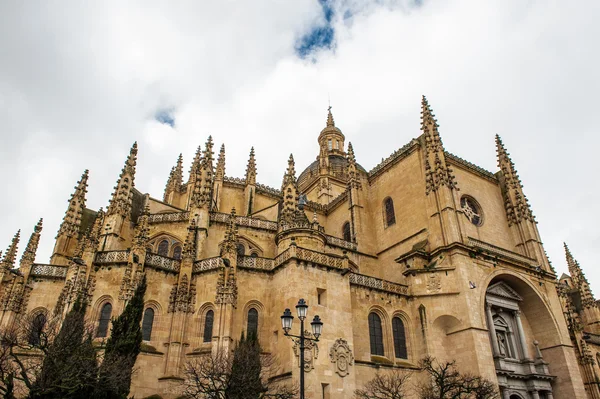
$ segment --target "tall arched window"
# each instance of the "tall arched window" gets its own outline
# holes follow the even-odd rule
[[[248,337],[257,337],[258,335],[258,312],[255,308],[251,308],[248,312],[247,327],[247,333]]]
[[[350,224],[349,222],[345,222],[343,226],[343,239],[346,241],[352,241],[351,234],[351,229]]]
[[[30,345],[35,346],[39,346],[41,343],[41,338],[46,322],[46,318],[45,314],[41,313],[33,318],[31,325],[31,329],[28,341]]]
[[[152,332],[154,316],[154,310],[151,308],[147,308],[144,313],[143,317],[142,326],[142,337],[144,341],[150,341]]]
[[[209,310],[206,314],[205,318],[204,327],[203,342],[210,342],[212,341],[213,329],[214,318],[214,314],[213,310]]]
[[[383,336],[383,332],[382,328],[381,319],[375,312],[369,314],[368,318],[370,341],[370,346],[371,354],[374,355],[384,356]]]
[[[177,245],[173,250],[173,258],[177,259],[181,259],[182,250],[181,246]]]
[[[108,326],[111,319],[112,307],[111,303],[107,303],[102,307],[100,315],[98,328],[97,333],[97,337],[106,337],[108,330]]]
[[[406,342],[406,337],[404,325],[402,320],[398,317],[394,317],[392,320],[393,337],[394,343],[395,357],[397,358],[408,359],[407,351]]]
[[[168,240],[165,239],[160,242],[158,248],[158,255],[164,256],[168,256],[169,243]]]
[[[395,214],[393,200],[389,197],[384,200],[384,213],[385,227],[388,227],[395,224],[396,222],[395,218]]]

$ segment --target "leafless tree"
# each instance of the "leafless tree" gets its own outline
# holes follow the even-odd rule
[[[363,389],[359,389],[355,390],[355,399],[406,399],[408,382],[411,376],[411,373],[396,369],[392,370],[392,371],[383,373],[378,371],[373,379],[372,379],[365,385]]]
[[[438,362],[433,358],[428,356],[421,360],[420,365],[421,369],[427,373],[429,377],[427,381],[418,386],[419,396],[422,399],[498,399],[498,393],[495,387],[494,383],[480,376],[468,373],[463,374],[458,371],[455,361],[447,362]]]
[[[208,353],[186,364],[184,372],[185,379],[184,386],[184,396],[191,399],[229,399],[228,391],[232,380],[232,370],[233,354],[220,351],[215,353]],[[270,355],[261,355],[260,369],[260,375],[264,388],[264,392],[260,393],[258,399],[294,399],[297,395],[298,389],[294,386],[274,379],[278,368],[276,359]],[[249,367],[257,367],[256,363],[249,361],[243,364],[245,371],[250,373]]]

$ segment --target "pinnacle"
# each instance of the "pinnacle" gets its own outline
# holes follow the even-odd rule
[[[327,126],[330,127],[335,127],[334,119],[332,115],[331,108],[331,106],[329,106],[328,111],[327,122]]]
[[[7,249],[4,253],[4,257],[0,263],[4,267],[9,269],[13,267],[16,259],[17,249],[18,244],[20,239],[20,228],[11,241],[11,243]]]
[[[356,161],[354,152],[353,147],[351,142],[349,142],[348,147],[348,153],[347,153],[349,161],[354,163]]]
[[[21,262],[22,266],[26,261],[30,264],[34,262],[39,242],[40,236],[41,230],[42,232],[42,227],[43,219],[40,219],[34,228],[34,230],[31,235],[28,243],[25,250],[22,255]]]

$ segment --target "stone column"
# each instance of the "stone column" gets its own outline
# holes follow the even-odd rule
[[[549,399],[553,399],[553,395],[551,391],[547,391],[546,394],[546,398]]]
[[[535,399],[540,399],[540,398],[539,394],[537,390],[534,390],[530,393],[532,394],[532,398]]]
[[[518,334],[519,338],[520,338],[523,355],[525,359],[531,359],[528,351],[527,344],[524,333],[520,316],[522,311],[518,310],[517,309],[514,313],[517,326]],[[534,396],[534,398],[538,397],[536,392]]]
[[[502,399],[510,399],[508,390],[507,388],[503,388],[502,391]]]
[[[487,304],[486,302],[486,314],[489,333],[492,344],[493,352],[493,356],[495,357],[500,355],[500,353],[494,326],[492,313],[491,310],[492,305],[488,302]]]

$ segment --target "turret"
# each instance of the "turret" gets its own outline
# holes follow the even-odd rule
[[[57,234],[54,249],[51,258],[51,264],[64,265],[68,265],[68,259],[73,255],[79,239],[79,233],[83,212],[85,209],[89,172],[87,168],[82,175],[81,179],[78,181],[74,192],[69,200],[69,204],[66,212]]]
[[[345,138],[340,129],[335,126],[334,119],[332,115],[331,108],[329,106],[326,127],[321,132],[318,138],[320,149],[320,153],[323,155],[337,154],[344,155],[344,150],[345,146],[344,142]]]
[[[246,214],[251,215],[254,209],[255,188],[256,184],[257,169],[256,165],[254,147],[252,147],[250,153],[245,176],[245,196]]]
[[[221,207],[221,199],[223,188],[223,183],[225,176],[225,146],[226,145],[222,144],[220,150],[217,161],[215,172],[214,184],[213,191],[213,198],[214,210],[218,212]]]
[[[541,242],[537,225],[530,206],[526,197],[523,191],[523,187],[514,165],[500,137],[496,134],[496,142],[498,161],[500,171],[499,175],[501,188],[503,193],[508,223],[511,229],[517,251],[524,255],[537,260],[543,269],[552,272],[551,268]]]
[[[11,241],[7,249],[4,253],[4,257],[0,263],[0,271],[2,272],[13,269],[15,265],[16,257],[18,248],[18,244],[20,239],[20,230],[18,230]]]
[[[175,167],[172,168],[166,186],[163,200],[167,203],[181,208],[181,194],[183,183],[183,160],[182,155],[180,153]]]
[[[463,220],[459,216],[458,212],[462,212],[458,208],[459,200],[457,192],[459,191],[452,169],[447,163],[443,144],[438,130],[439,126],[425,95],[422,99],[421,121],[422,139],[424,150],[425,183],[427,200],[427,211],[430,216],[430,242],[433,249],[456,242],[461,242],[463,238],[461,224]]]
[[[282,186],[281,190],[283,198],[283,201],[279,220],[280,224],[291,224],[296,217],[296,213],[298,205],[298,190],[296,182],[295,164],[293,154],[290,154],[288,162],[288,166],[283,178]]]
[[[208,234],[209,220],[209,212],[211,209],[213,200],[212,193],[214,181],[213,180],[214,171],[213,160],[213,144],[212,137],[209,136],[201,159],[195,170],[195,174],[189,207],[190,217],[194,222],[195,235],[196,239],[195,248],[196,260],[200,259],[202,255],[204,247],[204,242]]]
[[[27,281],[27,278],[31,270],[31,267],[34,263],[42,229],[43,219],[40,219],[34,228],[34,230],[30,237],[29,241],[23,254],[21,258],[19,268],[21,272],[25,277],[25,281]]]
[[[105,221],[106,249],[121,249],[121,241],[125,239],[129,234],[130,224],[124,221],[130,221],[133,199],[133,194],[137,155],[138,150],[137,143],[134,143],[126,160],[120,175],[105,216]]]

